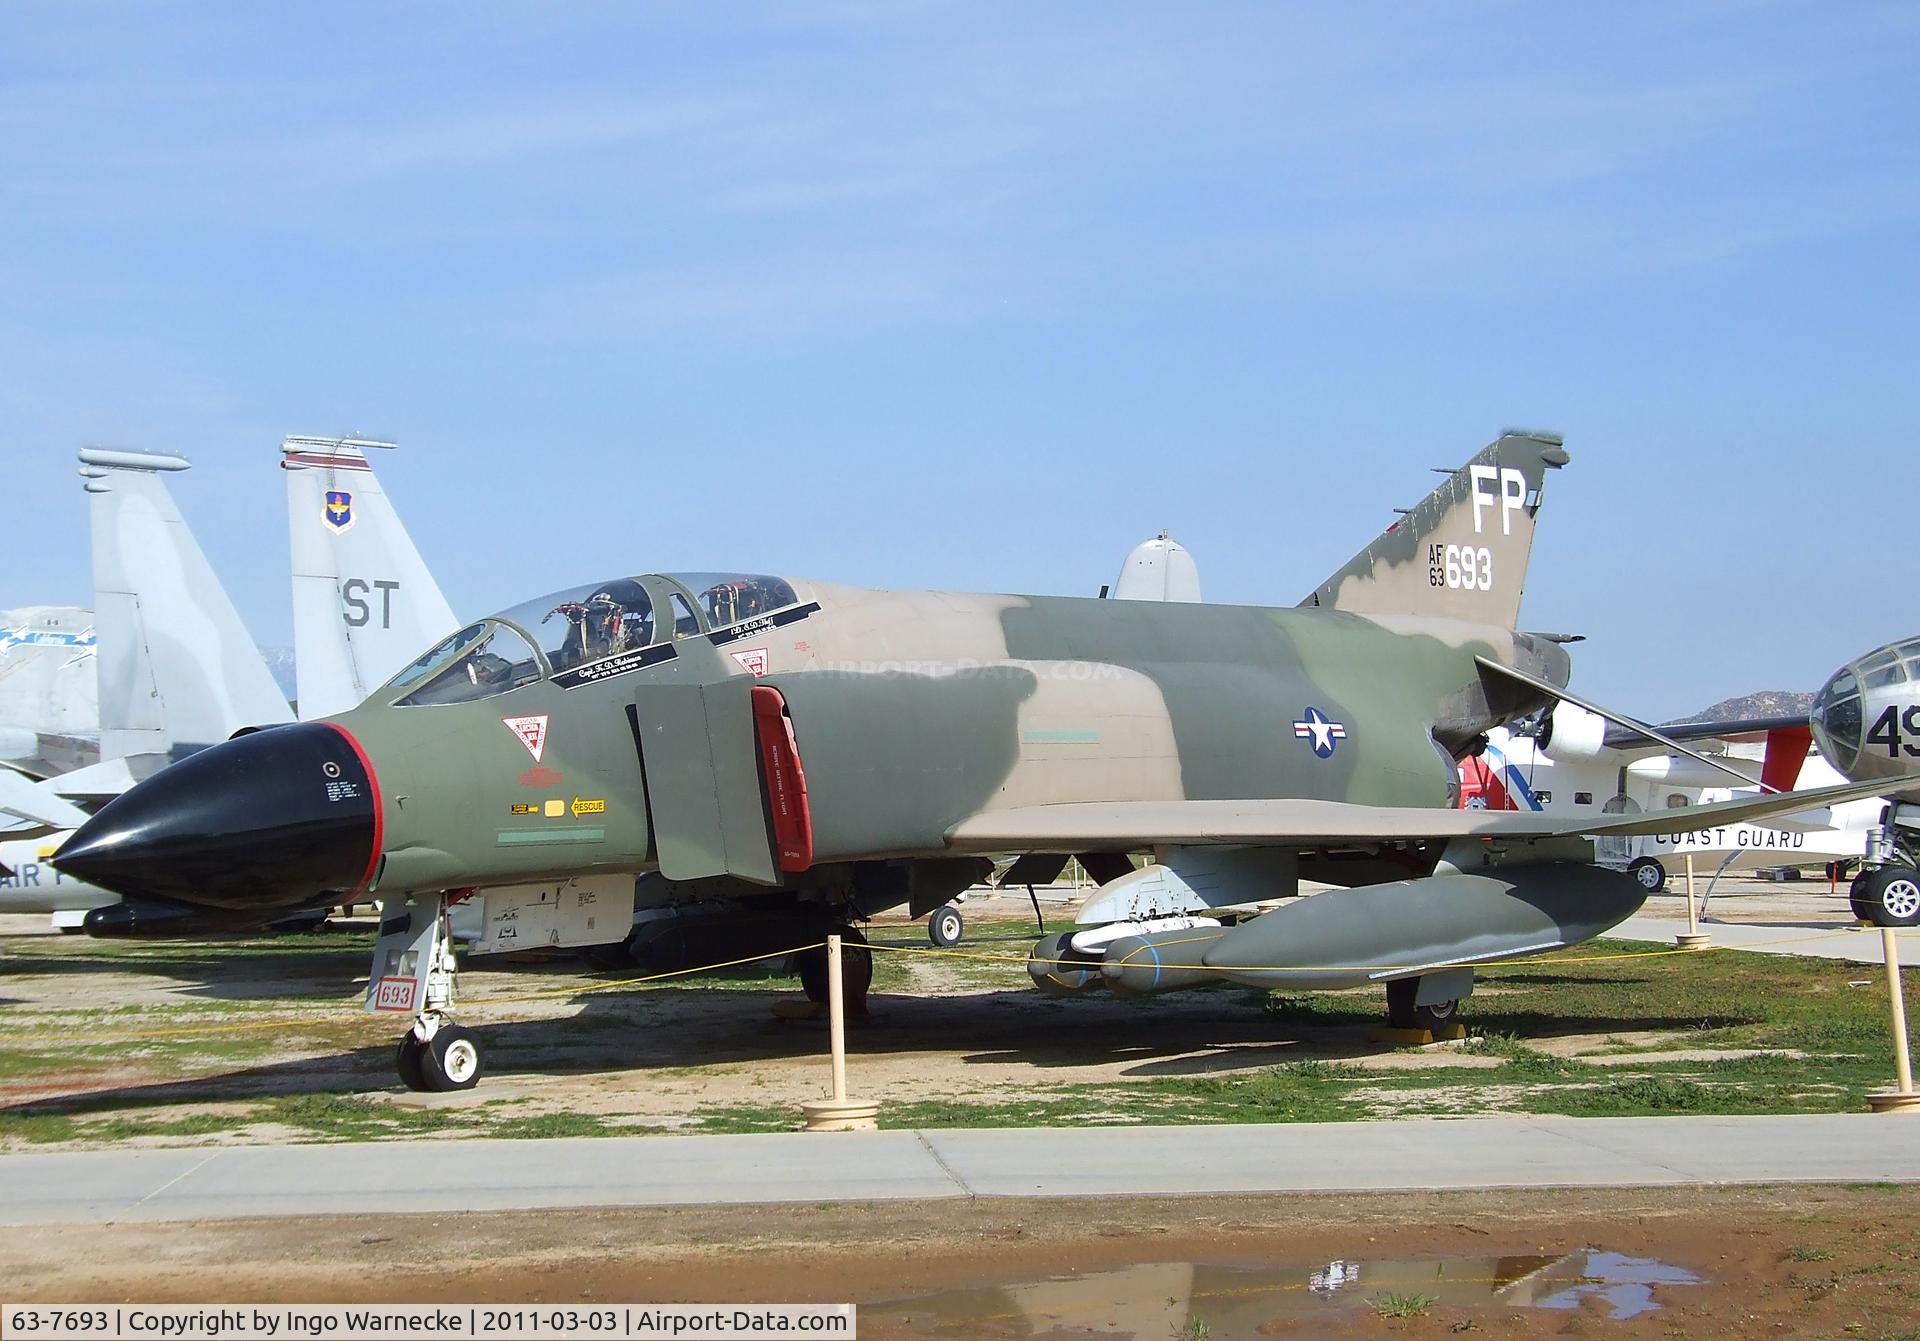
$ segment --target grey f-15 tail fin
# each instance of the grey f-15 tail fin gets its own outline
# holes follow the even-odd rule
[[[88,491],[94,579],[101,758],[106,761],[126,756],[174,756],[223,741],[240,728],[291,721],[291,712],[255,644],[172,499],[160,474],[190,468],[181,457],[89,448],[79,452]]]
[[[291,549],[298,711],[303,721],[346,711],[459,624],[374,474],[364,449],[394,446],[369,439],[292,437],[283,440]]]
[[[1509,628],[1516,627],[1546,471],[1566,465],[1570,458],[1556,433],[1509,428],[1402,517],[1349,563],[1315,589],[1301,604],[1362,614],[1423,614]]]
[[[98,759],[98,714],[95,665],[96,635],[93,612],[87,608],[41,606],[0,611],[0,767],[38,779],[92,763]]]

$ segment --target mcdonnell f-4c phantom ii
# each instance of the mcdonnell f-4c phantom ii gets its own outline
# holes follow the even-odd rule
[[[383,907],[366,1008],[413,1018],[397,1061],[409,1086],[464,1089],[481,1074],[480,1040],[450,1019],[455,975],[445,915],[450,896],[485,900],[483,949],[632,937],[636,949],[700,965],[812,942],[890,906],[930,911],[1011,854],[1013,881],[1043,879],[1073,855],[1105,883],[1079,916],[1087,929],[1036,945],[1029,972],[1044,990],[1146,994],[1223,981],[1275,987],[1383,984],[1396,1024],[1443,1019],[1472,988],[1473,964],[1579,944],[1633,913],[1646,893],[1631,877],[1593,865],[1592,836],[1670,830],[1666,814],[1561,816],[1457,810],[1457,763],[1491,728],[1568,696],[1564,640],[1515,630],[1546,474],[1569,460],[1557,435],[1513,430],[1499,437],[1294,608],[857,589],[788,577],[702,573],[623,576],[543,597],[460,628],[348,712],[238,736],[171,767],[102,809],[57,855],[57,866],[138,900],[247,918],[373,895]],[[1867,794],[1877,783],[1691,808],[1689,823],[1762,817]],[[1255,915],[1251,905],[1294,893],[1303,878],[1345,887]],[[824,954],[815,948],[798,965],[810,996],[824,992]]]

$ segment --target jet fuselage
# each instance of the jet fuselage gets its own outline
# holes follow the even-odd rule
[[[1564,684],[1569,663],[1557,644],[1510,630],[1414,616],[1064,598],[864,590],[794,579],[707,576],[630,578],[534,602],[468,628],[354,709],[326,720],[245,735],[184,762],[107,807],[61,855],[61,865],[121,891],[231,908],[312,906],[357,894],[451,889],[609,872],[661,870],[671,880],[729,876],[773,887],[839,864],[942,857],[952,825],[993,809],[1066,803],[1294,797],[1390,806],[1447,806],[1457,782],[1452,760],[1487,728],[1540,705],[1483,680],[1476,654]],[[780,762],[767,735],[785,725],[793,761]],[[793,805],[804,822],[804,851],[793,842]]]

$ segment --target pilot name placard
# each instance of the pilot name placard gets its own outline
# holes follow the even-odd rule
[[[714,631],[708,637],[713,646],[720,646],[804,619],[820,610],[821,606],[816,600]]]
[[[637,671],[673,658],[676,654],[673,644],[661,644],[642,649],[618,654],[555,673],[551,681],[567,690]]]

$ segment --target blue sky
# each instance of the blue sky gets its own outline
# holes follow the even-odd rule
[[[382,475],[461,614],[612,572],[729,566],[896,586],[1092,593],[1131,544],[1164,525],[1196,552],[1210,598],[1290,605],[1505,423],[1562,430],[1575,463],[1552,481],[1522,623],[1585,633],[1574,683],[1605,702],[1663,718],[1754,687],[1812,687],[1839,661],[1915,628],[1913,508],[1919,503],[1920,10],[1910,5],[955,5],[850,1],[820,5],[8,5],[0,10],[0,443],[9,527],[0,605],[89,600],[84,513],[71,452],[89,442],[181,452],[197,462],[175,493],[262,643],[288,638],[279,436],[357,430],[400,440]]]

